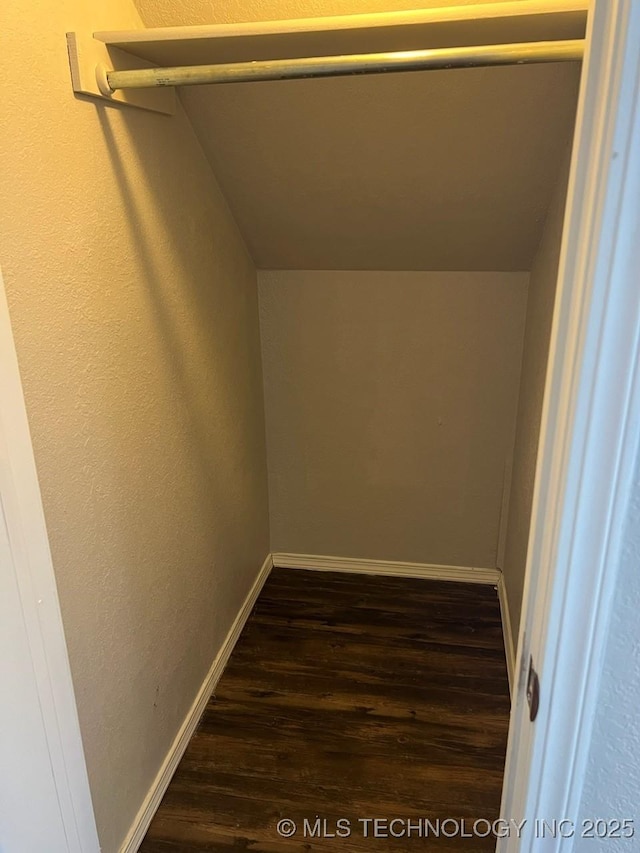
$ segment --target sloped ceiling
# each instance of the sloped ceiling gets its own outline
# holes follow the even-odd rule
[[[180,95],[259,269],[529,270],[563,155],[571,139],[580,73],[578,62],[541,65],[185,88]],[[285,0],[268,16],[263,4],[241,7],[238,2],[217,4],[217,18],[198,0],[162,4],[154,0],[137,0],[140,11],[147,25],[189,24],[230,20],[220,15],[223,8],[238,19],[283,17],[283,3],[293,16],[301,10]],[[400,3],[386,3],[357,11],[395,10],[408,7]],[[330,9],[322,13],[355,11],[335,2]]]

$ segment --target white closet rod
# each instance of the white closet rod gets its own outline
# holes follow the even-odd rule
[[[252,82],[395,72],[494,66],[582,60],[585,41],[576,39],[434,49],[289,59],[160,68],[156,67],[143,69],[106,72],[106,82],[110,90],[243,82]]]

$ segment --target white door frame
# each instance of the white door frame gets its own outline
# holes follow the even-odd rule
[[[0,273],[0,677],[3,691],[0,706],[0,850],[4,853],[98,853],[99,847],[51,556],[3,282]]]
[[[502,806],[502,817],[528,820],[523,841],[513,836],[498,843],[499,853],[541,850],[569,852],[573,847],[573,837],[541,840],[535,837],[534,819],[577,821],[620,554],[621,539],[640,434],[640,152],[640,3],[635,0],[595,0],[591,14],[571,167],[537,467],[524,598]],[[541,698],[538,719],[529,723],[525,684],[531,655],[540,678]]]
[[[530,829],[534,818],[577,820],[581,790],[621,544],[621,534],[640,430],[640,378],[636,369],[640,354],[639,218],[637,200],[640,196],[640,3],[629,0],[596,0],[591,18],[573,155],[535,488],[523,618],[518,646],[519,674],[514,696],[503,800],[503,817],[528,818]],[[20,743],[0,742],[3,760],[16,759],[15,766],[0,766],[0,793],[13,792],[7,829],[0,826],[0,847],[8,852],[41,848],[29,844],[31,825],[49,813],[58,835],[50,833],[46,849],[52,853],[95,853],[99,850],[64,636],[34,460],[4,292],[0,281],[0,486],[7,537],[0,522],[0,555],[13,579],[19,618],[11,622],[16,644],[27,648],[29,665],[17,667],[18,658],[2,650],[3,686],[31,684],[40,712],[31,716],[32,736],[19,763]],[[530,831],[519,841],[514,835],[499,842],[500,853],[542,850],[569,853],[573,839],[536,841]],[[522,679],[531,653],[541,678],[541,711],[534,725],[528,722]],[[14,720],[27,717],[25,692],[14,692]],[[44,775],[54,780],[49,789],[32,783]],[[40,737],[45,750],[27,749]]]

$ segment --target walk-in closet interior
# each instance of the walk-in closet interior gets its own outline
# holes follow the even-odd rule
[[[397,775],[393,792],[378,788],[380,813],[407,814],[411,769],[443,754],[431,776],[414,776],[415,790],[429,791],[457,772],[460,785],[480,783],[489,752],[496,810],[509,714],[507,670],[513,678],[537,451],[587,13],[587,2],[519,0],[509,2],[294,0],[112,0],[99,4],[39,2],[5,9],[5,114],[12,129],[5,159],[9,191],[2,207],[2,263],[51,545],[101,850],[225,850],[244,842],[254,850],[303,849],[273,833],[298,791],[310,818],[327,804],[301,794],[315,767],[279,777],[293,712],[281,696],[302,689],[312,653],[324,668],[317,696],[349,678],[354,697],[341,699],[345,719],[336,755],[368,714],[385,744],[376,758],[381,779],[403,748],[402,715],[371,699],[376,657],[388,682],[397,674],[446,654],[419,689],[403,683],[415,717],[435,719],[410,746],[412,766]],[[480,61],[326,76],[109,90],[110,71],[273,62],[307,58],[487,47],[520,45],[522,56],[507,63],[499,47]],[[342,773],[356,791],[355,767],[374,773],[358,746],[349,766],[329,765],[317,736],[305,746],[302,717],[293,744],[323,766],[325,793]],[[209,789],[216,826],[242,822],[228,792],[246,804],[246,827],[208,836],[206,809],[189,787],[209,762],[220,772]],[[262,700],[270,738],[286,738],[269,758],[251,734]],[[201,715],[220,678],[225,724]],[[330,648],[348,650],[350,636],[363,671],[332,663]],[[461,718],[478,718],[475,740],[456,742]],[[445,732],[437,680],[447,684],[446,705],[457,720]],[[186,748],[192,760],[174,790],[167,786]],[[223,763],[245,748],[242,781]],[[445,804],[475,807],[452,782]],[[309,646],[340,624],[346,626],[333,646]],[[374,640],[365,646],[363,621],[348,614],[364,607]],[[310,723],[332,736],[330,707]],[[218,737],[212,758],[189,737]],[[472,651],[464,674],[457,673],[459,645]],[[528,45],[552,45],[534,61],[523,56]],[[394,652],[405,625],[415,645]],[[478,757],[467,769],[452,754]]]

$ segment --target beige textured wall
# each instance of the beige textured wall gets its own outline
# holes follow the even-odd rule
[[[508,597],[513,636],[517,637],[519,629],[538,444],[558,268],[570,157],[567,152],[554,197],[548,212],[542,238],[531,272],[527,303],[521,379],[515,437],[508,517],[503,569]]]
[[[458,273],[270,271],[258,273],[267,424],[272,550],[485,567],[495,566],[505,460],[513,436],[528,273]]]
[[[602,674],[598,688],[598,700],[581,798],[581,820],[593,819],[595,815],[623,815],[630,818],[637,813],[637,805],[640,800],[640,731],[637,722],[640,687],[640,622],[637,617],[640,610],[640,490],[640,457],[635,462],[635,475],[629,502],[626,508],[623,545],[614,594],[615,598],[603,657]],[[590,838],[577,843],[576,853],[591,853]]]
[[[64,35],[66,30],[138,26],[139,20],[128,0],[89,4],[76,0],[35,0],[4,4],[0,16],[3,95],[0,101],[2,176],[0,212],[0,259],[6,284],[56,572],[99,831],[104,853],[116,852],[269,548],[262,387],[255,270],[184,113],[172,118],[72,97]]]
[[[441,0],[377,0],[271,0],[267,3],[262,0],[226,0],[220,3],[213,0],[134,0],[147,27],[234,23],[246,21],[274,20],[398,11],[435,7],[444,5],[455,6],[470,5],[481,0],[449,0],[445,3]]]

